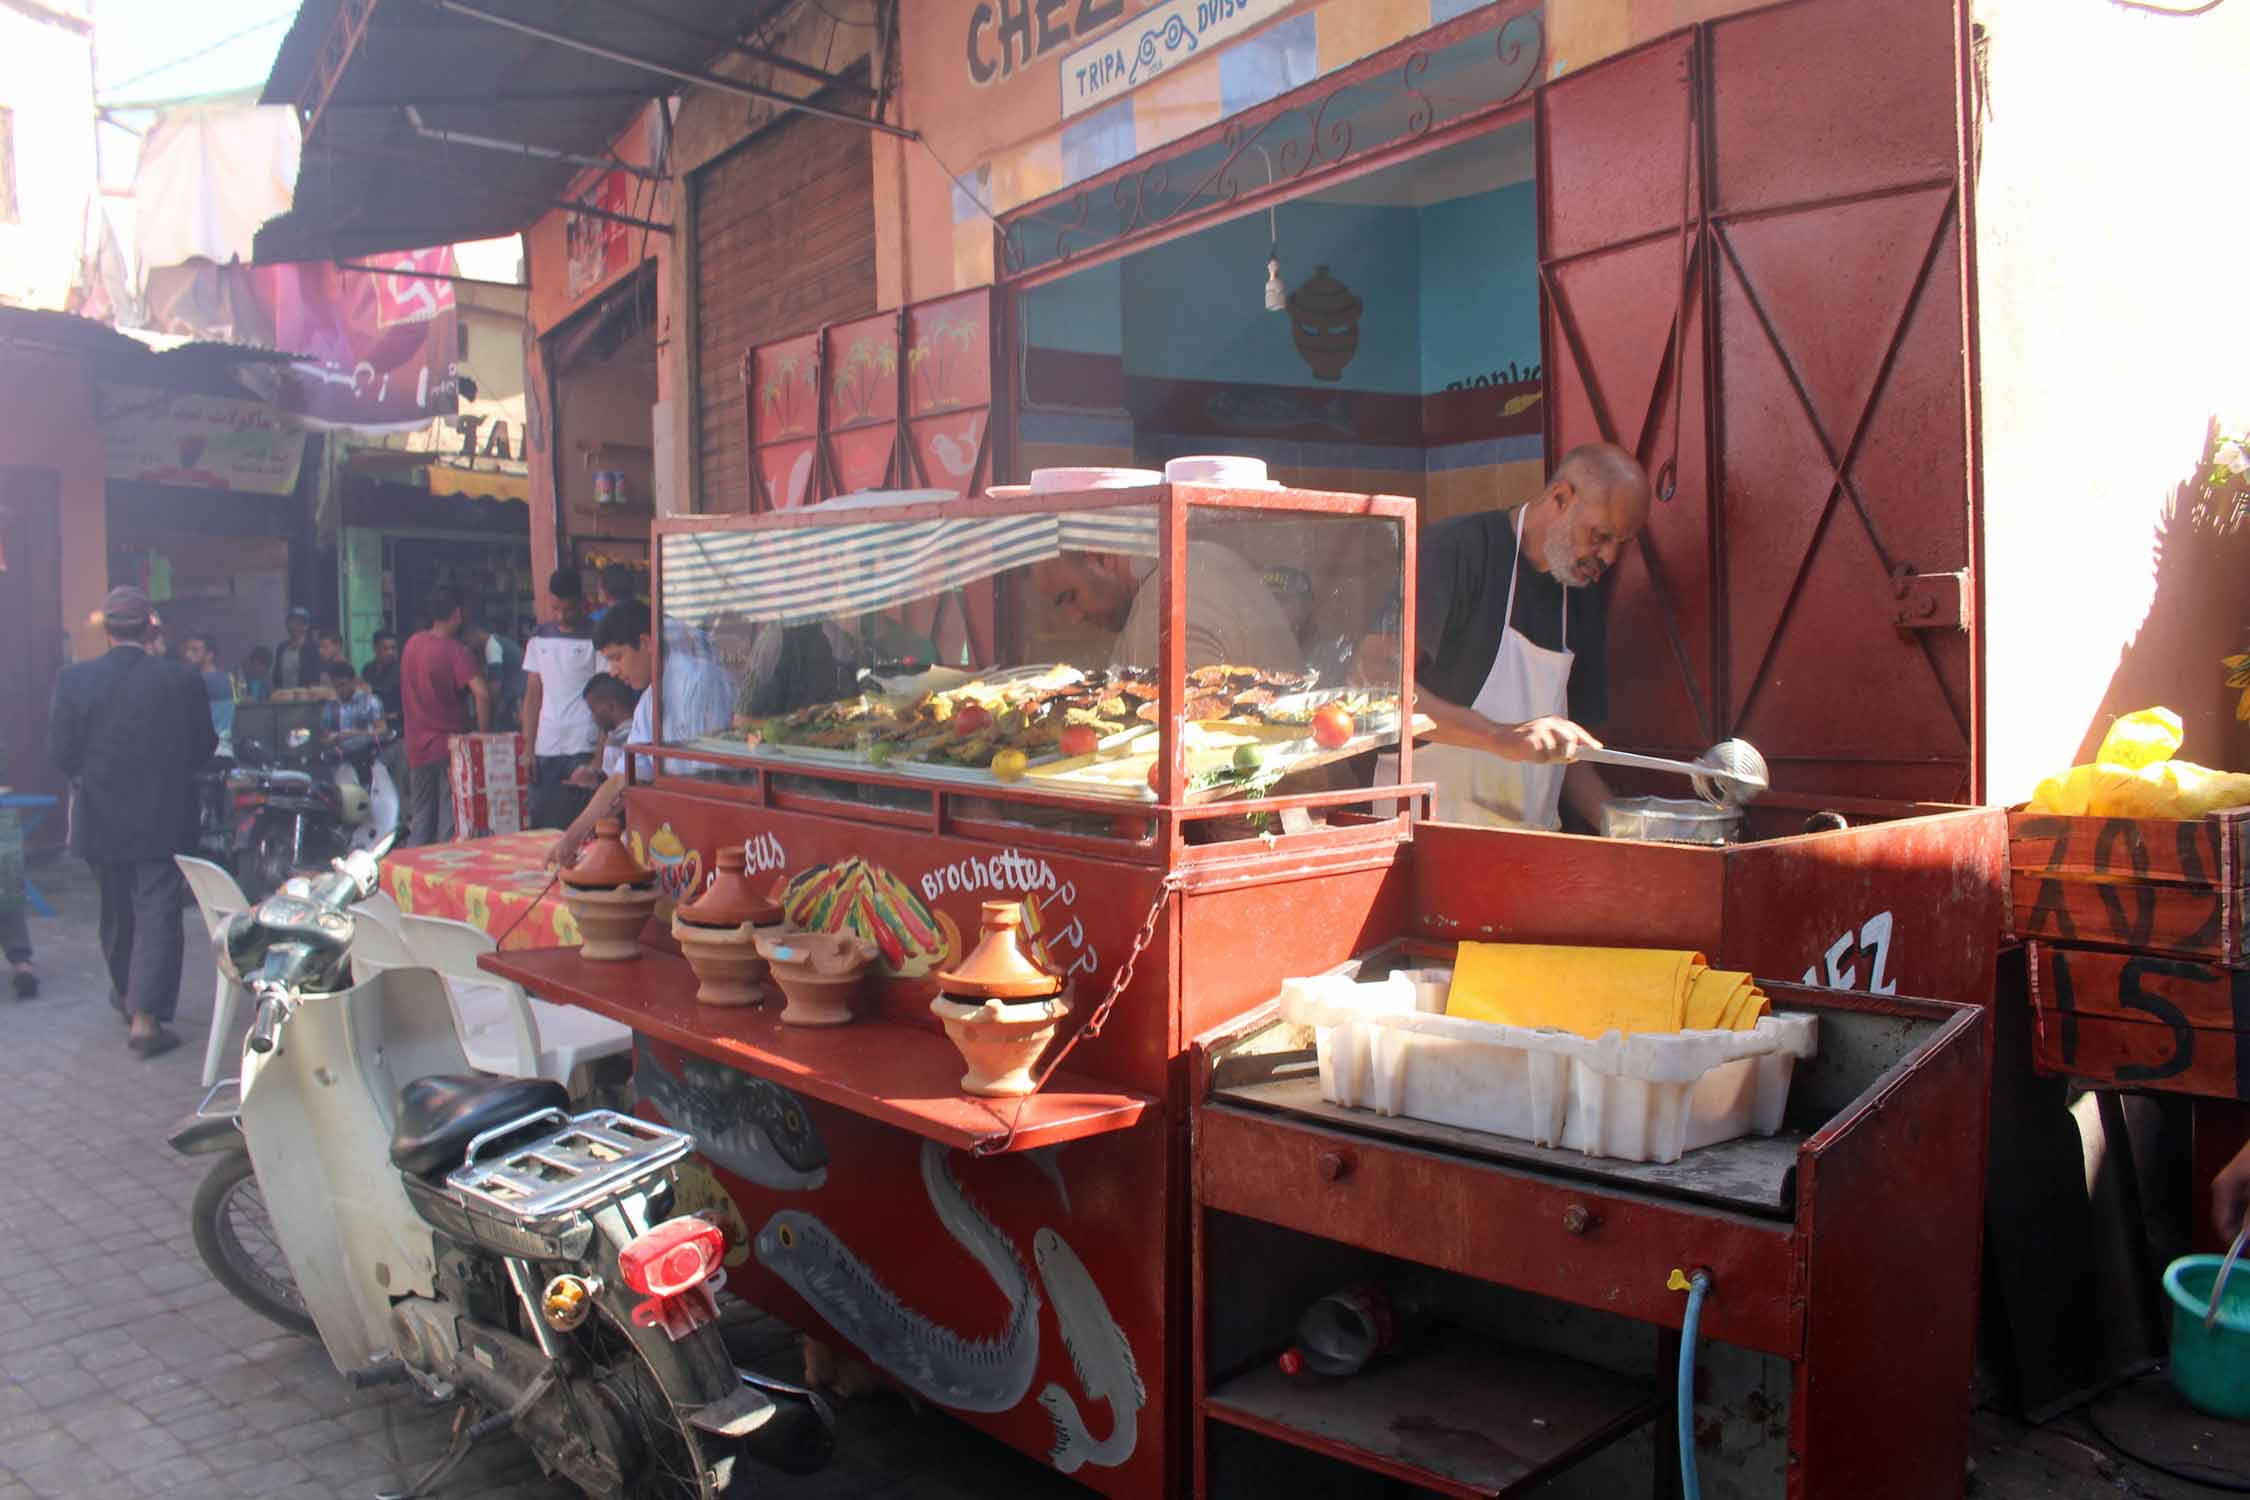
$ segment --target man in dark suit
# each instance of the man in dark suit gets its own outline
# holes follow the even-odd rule
[[[278,690],[311,687],[325,683],[319,652],[311,631],[312,617],[308,609],[298,605],[288,610],[286,617],[286,637],[274,650],[271,687]]]
[[[150,599],[139,589],[117,588],[106,596],[102,613],[111,648],[100,659],[68,667],[57,679],[49,730],[49,758],[73,781],[72,844],[94,870],[100,894],[100,938],[113,985],[113,1003],[129,1023],[129,1047],[146,1059],[170,1050],[180,1042],[168,1025],[176,1007],[184,953],[182,907],[188,893],[173,856],[195,847],[198,813],[192,778],[215,752],[216,740],[204,686],[186,665],[150,654],[145,645],[154,626]]]

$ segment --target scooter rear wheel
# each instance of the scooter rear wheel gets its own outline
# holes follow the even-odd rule
[[[254,841],[241,860],[239,876],[246,897],[254,904],[275,892],[295,873],[294,848],[288,833],[279,827],[266,827],[258,830]]]
[[[200,1256],[216,1280],[245,1305],[285,1329],[308,1336],[317,1332],[276,1239],[248,1153],[237,1149],[220,1155],[196,1192],[191,1209],[192,1234]]]

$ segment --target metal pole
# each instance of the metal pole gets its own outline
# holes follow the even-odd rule
[[[662,181],[663,173],[611,158],[596,157],[525,143],[505,140],[426,126],[417,107],[404,106],[407,121],[421,139],[496,151],[502,153],[563,162],[599,169],[623,171],[645,180]]]
[[[733,94],[911,140],[920,140],[919,133],[881,120],[856,115],[792,97],[759,86],[713,74],[678,67],[617,50],[480,9],[457,0],[431,0],[439,9],[623,65],[699,86]]]
[[[609,8],[645,19],[728,52],[792,73],[825,86],[848,90],[870,97],[876,92],[867,86],[778,53],[709,31],[629,0],[609,0]]]
[[[489,286],[523,290],[526,284],[501,282],[409,268],[389,268],[352,261],[336,260],[331,263],[340,271],[428,280],[474,286]]]

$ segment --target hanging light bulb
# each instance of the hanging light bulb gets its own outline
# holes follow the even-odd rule
[[[1267,263],[1267,274],[1264,292],[1264,308],[1270,312],[1280,312],[1286,310],[1286,292],[1280,272],[1277,250],[1269,256]]]

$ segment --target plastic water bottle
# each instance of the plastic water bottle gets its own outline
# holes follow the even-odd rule
[[[1282,1373],[1293,1376],[1309,1373],[1330,1376],[1355,1375],[1371,1361],[1395,1349],[1401,1337],[1401,1311],[1390,1295],[1374,1285],[1358,1285],[1333,1292],[1311,1305],[1299,1319],[1295,1343],[1278,1358]]]

